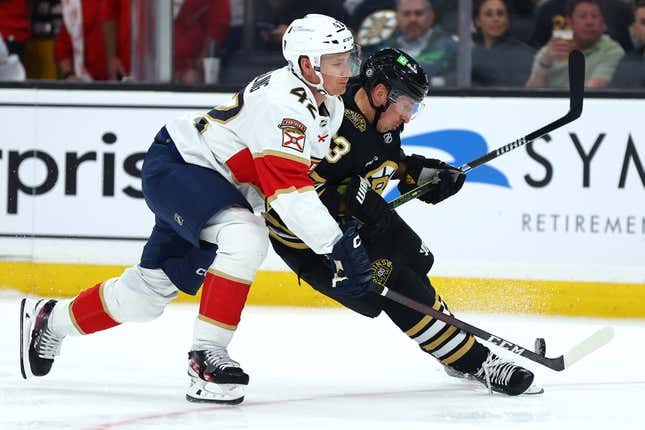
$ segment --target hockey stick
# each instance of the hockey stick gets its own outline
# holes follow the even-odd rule
[[[584,54],[577,50],[575,50],[570,53],[568,61],[569,74],[570,102],[570,108],[566,115],[541,128],[530,133],[525,136],[460,166],[461,172],[466,173],[479,166],[502,155],[537,139],[544,135],[553,131],[575,120],[581,115],[583,106],[585,61]],[[389,202],[390,208],[393,209],[429,191],[432,186],[437,183],[437,179],[433,178],[423,184],[403,194]]]
[[[561,371],[608,343],[614,336],[613,327],[605,327],[585,339],[563,355],[553,358],[549,358],[518,345],[458,319],[452,316],[436,310],[431,307],[418,302],[378,284],[374,284],[375,292],[395,302],[453,326],[470,334],[507,350],[556,371]]]

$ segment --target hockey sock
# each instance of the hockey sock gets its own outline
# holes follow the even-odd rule
[[[476,341],[474,337],[450,325],[396,303],[390,302],[385,307],[385,311],[395,324],[409,337],[419,344],[420,348],[425,352],[430,354],[445,365],[449,365],[462,372],[472,372],[479,368],[488,353],[488,349]],[[439,296],[426,278],[423,279],[407,267],[402,267],[396,281],[396,287],[402,294],[433,307],[433,309],[448,315],[452,315],[447,306]]]
[[[103,289],[104,283],[100,283],[80,293],[72,302],[69,307],[69,312],[72,322],[78,331],[82,334],[87,334],[111,328],[119,324],[108,312],[103,295]]]
[[[232,277],[219,272],[215,273],[209,271],[206,276],[202,290],[199,312],[199,318],[202,320],[229,330],[235,330],[240,320],[242,311],[246,302],[250,286],[247,282]]]

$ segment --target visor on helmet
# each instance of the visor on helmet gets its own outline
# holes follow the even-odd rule
[[[391,106],[401,115],[408,116],[412,119],[424,109],[425,105],[423,101],[418,101],[409,96],[394,87],[388,94],[388,100]]]
[[[356,43],[350,51],[338,53],[327,54],[321,55],[319,71],[323,74],[336,77],[352,77],[358,75],[360,71],[360,66],[361,62],[360,57],[360,47]]]

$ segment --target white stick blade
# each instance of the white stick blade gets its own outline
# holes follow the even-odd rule
[[[574,347],[563,356],[564,358],[565,368],[567,368],[573,364],[611,341],[614,336],[614,329],[611,327],[604,327]]]

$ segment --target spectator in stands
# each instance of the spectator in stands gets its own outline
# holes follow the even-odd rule
[[[242,48],[244,36],[244,2],[234,0],[230,2],[231,19],[229,29],[223,44],[221,52],[222,64],[225,67],[231,57]]]
[[[26,76],[25,70],[16,53],[11,55],[0,33],[0,82],[7,81],[23,81]]]
[[[621,59],[613,78],[610,86],[616,88],[645,88],[645,0],[639,0],[636,4],[634,13],[635,19],[631,28],[632,40],[634,44],[634,50],[628,53]]]
[[[455,76],[457,52],[457,39],[444,31],[435,23],[435,15],[431,2],[427,0],[397,0],[397,18],[398,30],[392,37],[384,41],[377,49],[388,47],[399,48],[414,57],[416,61],[420,63],[430,78],[432,86],[454,85],[456,81]]]
[[[476,30],[473,40],[474,44],[472,52],[472,86],[524,86],[530,72],[534,54],[532,49],[510,34],[510,18],[507,4],[501,0],[476,0],[473,6],[473,19]]]
[[[601,8],[597,0],[570,0],[565,11],[566,21],[567,26],[572,29],[572,39],[570,40],[555,36],[536,54],[531,75],[527,83],[527,87],[538,88],[568,88],[568,75],[567,58],[572,49],[580,49],[586,56],[585,79],[585,86],[591,88],[600,88],[607,87],[624,52],[620,45],[608,36],[603,34],[605,27]]]
[[[107,80],[122,80],[130,75],[131,65],[131,4],[130,0],[103,0],[101,12],[102,26],[106,55],[107,75]]]
[[[214,55],[213,51],[217,52],[223,45],[230,26],[231,12],[229,0],[185,0],[175,5],[174,14],[174,71],[175,81],[190,84],[203,82],[203,64],[202,59],[208,55]]]
[[[260,33],[265,49],[281,51],[282,37],[289,23],[296,19],[311,13],[323,14],[345,22],[347,17],[342,0],[273,0],[271,1],[261,0],[256,2],[256,28]]]
[[[29,0],[30,8],[30,18],[32,31],[31,36],[27,43],[24,61],[28,79],[57,79],[55,55],[55,40],[60,30],[62,18],[62,9],[61,0]]]
[[[56,39],[55,55],[59,79],[88,81],[97,80],[105,80],[107,76],[105,48],[102,31],[100,6],[102,0],[67,0],[62,2],[62,23],[61,30]]]
[[[0,34],[1,34],[9,54],[17,54],[22,62],[24,56],[26,43],[30,36],[31,32],[27,0],[0,0]]]
[[[530,44],[536,48],[540,48],[546,44],[551,38],[553,30],[563,29],[565,25],[565,8],[567,0],[548,0],[539,6],[536,15],[535,26],[531,37]],[[615,41],[619,42],[625,51],[630,51],[632,48],[632,44],[628,29],[633,20],[633,15],[629,6],[622,0],[598,0],[607,28],[608,33]]]
[[[524,43],[530,45],[530,41],[535,24],[535,17],[537,6],[545,1],[543,0],[504,0],[508,7],[511,18],[510,32],[515,37]]]

